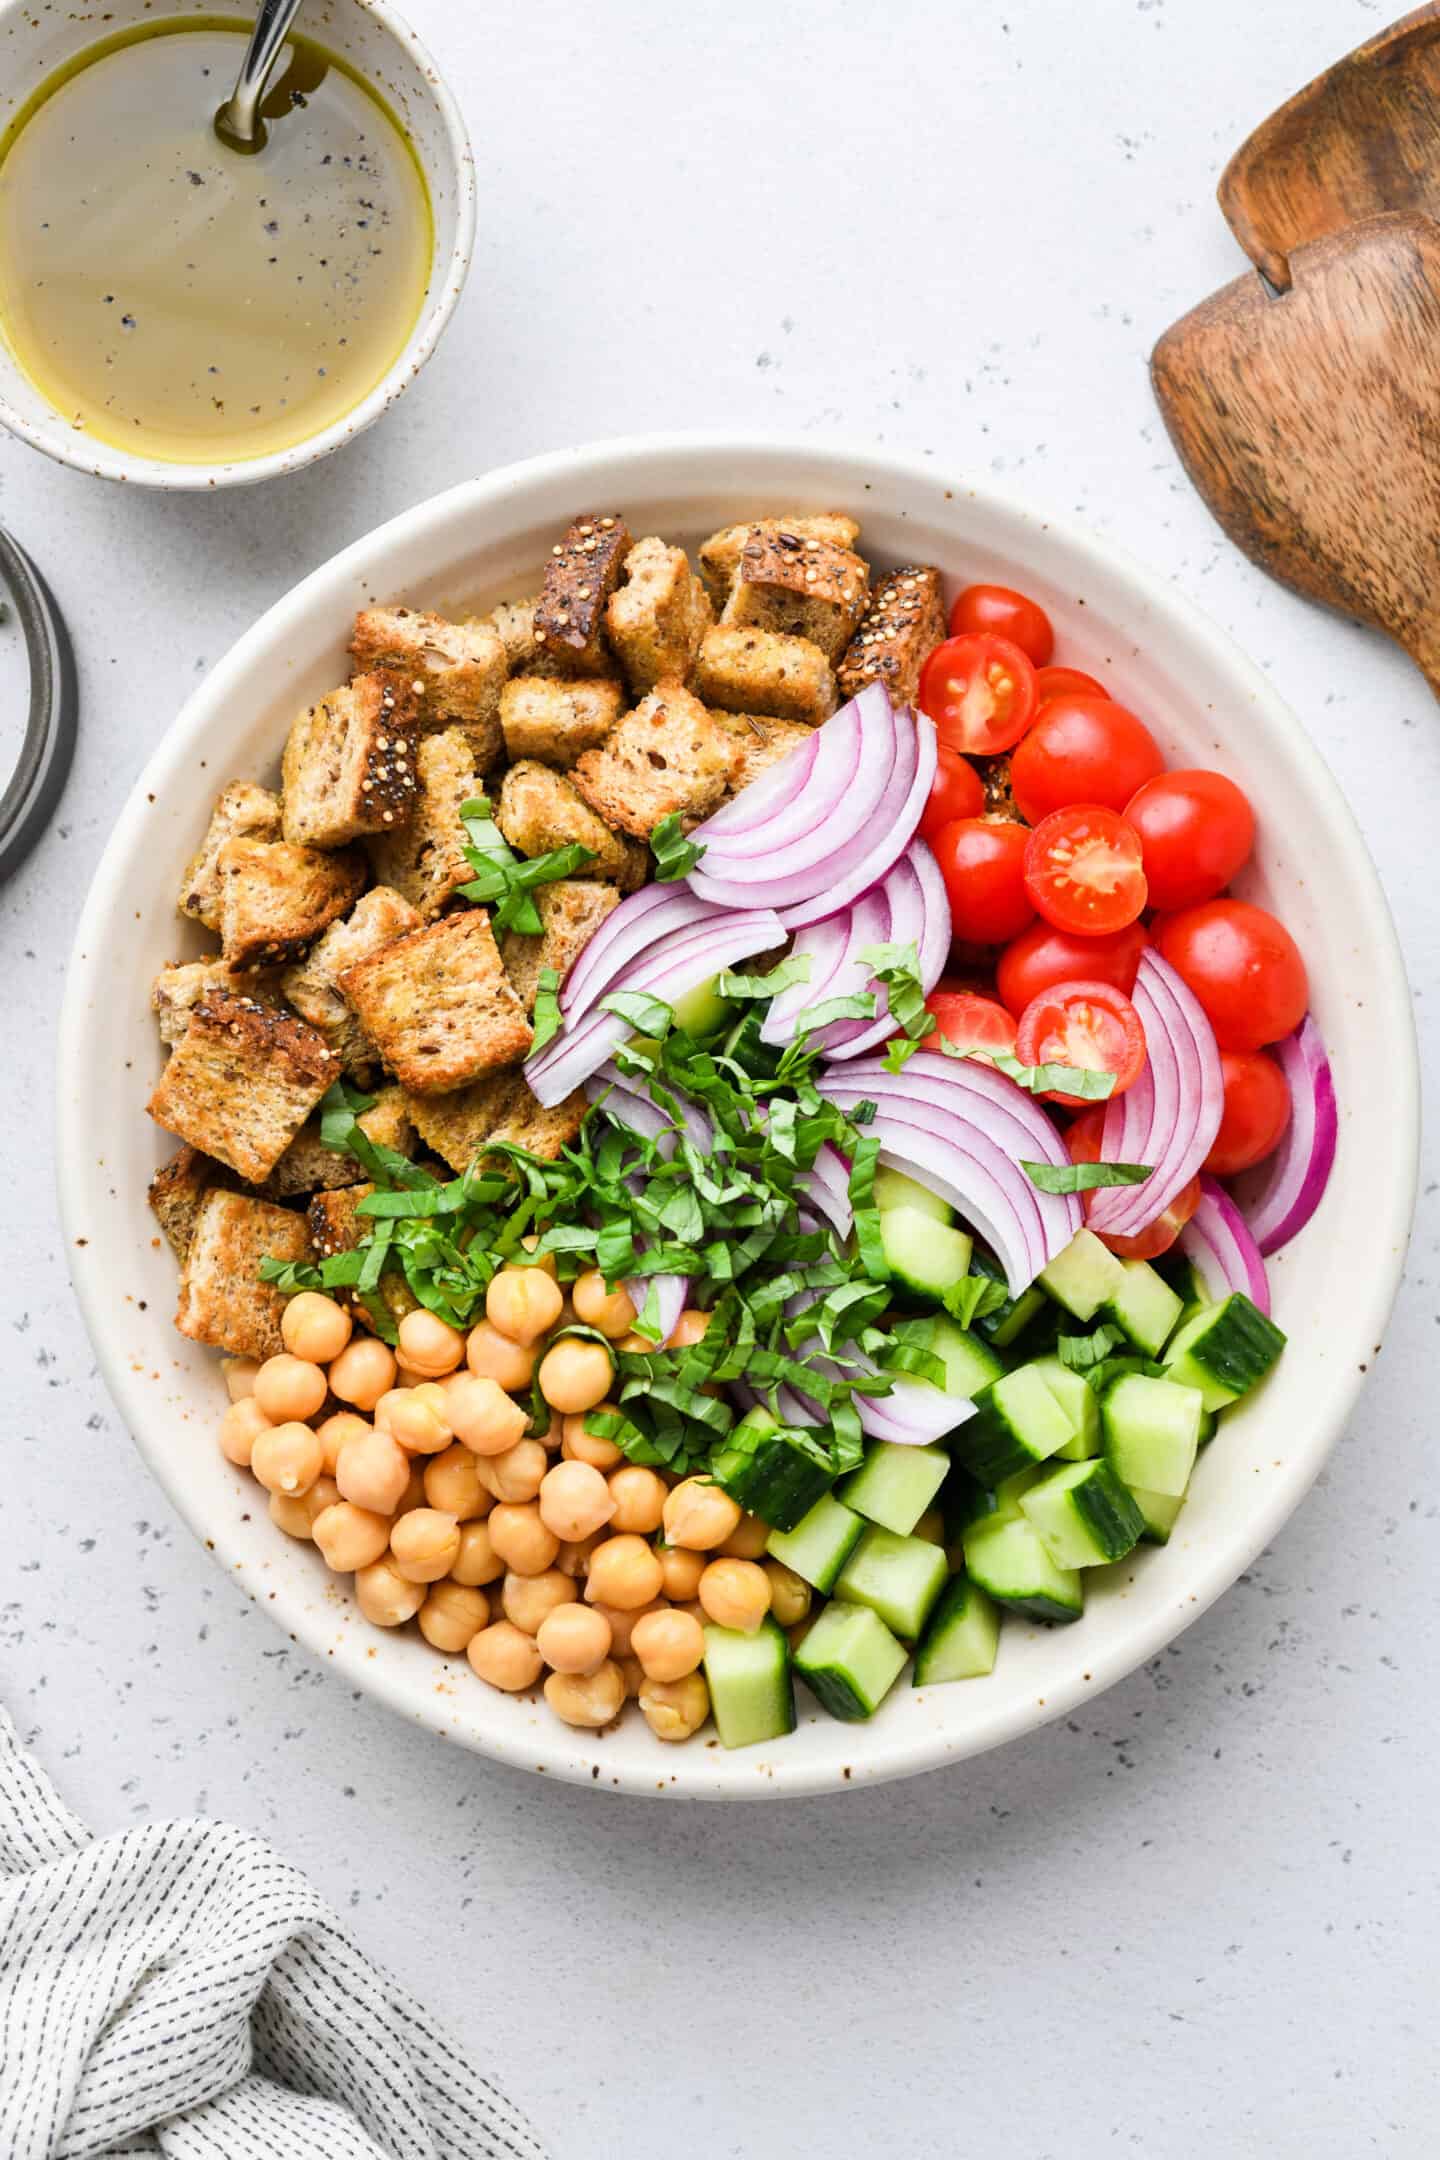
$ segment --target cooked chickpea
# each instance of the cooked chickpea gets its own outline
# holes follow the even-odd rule
[[[367,1421],[353,1411],[334,1412],[316,1427],[324,1452],[324,1466],[326,1474],[334,1476],[340,1451],[347,1441],[359,1438],[369,1433],[371,1428]]]
[[[576,1603],[556,1605],[541,1622],[536,1634],[536,1642],[546,1663],[556,1671],[577,1674],[593,1671],[610,1653],[613,1632],[604,1616],[593,1608]]]
[[[742,1512],[736,1502],[718,1486],[695,1476],[671,1489],[664,1504],[663,1521],[666,1543],[695,1550],[712,1550],[722,1545],[738,1526]]]
[[[606,1660],[593,1671],[582,1675],[553,1671],[546,1679],[543,1690],[548,1707],[565,1722],[580,1727],[599,1728],[610,1723],[620,1713],[626,1698],[624,1675],[614,1661]]]
[[[350,1315],[334,1299],[316,1291],[301,1291],[288,1301],[281,1319],[281,1332],[286,1349],[300,1359],[326,1365],[338,1356],[350,1340],[353,1325]]]
[[[596,1600],[593,1608],[603,1614],[611,1626],[612,1636],[612,1655],[622,1659],[631,1656],[633,1629],[640,1619],[653,1612],[663,1611],[665,1607],[661,1601],[653,1600],[638,1608],[623,1610]]]
[[[680,1742],[689,1738],[701,1728],[709,1714],[710,1704],[707,1684],[702,1673],[695,1671],[676,1681],[663,1682],[646,1679],[639,1692],[640,1710],[655,1737],[665,1742]]]
[[[816,1615],[811,1613],[786,1631],[792,1655],[800,1648],[815,1622]]]
[[[398,1627],[414,1617],[424,1602],[426,1592],[424,1584],[411,1582],[401,1575],[391,1559],[383,1557],[374,1563],[356,1570],[354,1579],[357,1602],[363,1615],[374,1624],[384,1627]]]
[[[338,1490],[332,1478],[322,1474],[303,1495],[293,1496],[277,1492],[271,1494],[268,1509],[271,1520],[288,1535],[295,1539],[308,1540],[312,1537],[314,1524],[320,1514],[338,1500]]]
[[[543,1662],[533,1637],[507,1621],[502,1620],[486,1627],[470,1639],[466,1653],[469,1663],[478,1677],[499,1689],[509,1692],[521,1692],[535,1685],[543,1668]]]
[[[328,1391],[326,1374],[318,1364],[282,1352],[264,1362],[256,1372],[252,1397],[269,1418],[277,1424],[307,1420],[320,1410]]]
[[[561,1453],[565,1459],[586,1463],[604,1473],[615,1467],[624,1460],[623,1453],[612,1440],[589,1430],[590,1416],[615,1412],[616,1405],[603,1400],[590,1411],[563,1417]]]
[[[540,1514],[547,1527],[562,1541],[575,1542],[586,1538],[604,1526],[617,1512],[611,1489],[599,1471],[584,1463],[562,1461],[547,1471],[540,1485],[538,1498]]]
[[[559,1551],[559,1540],[542,1520],[538,1503],[498,1503],[487,1519],[491,1548],[508,1570],[521,1575],[538,1575],[552,1567]]]
[[[397,1517],[427,1505],[422,1464],[411,1457],[409,1461],[409,1473],[406,1485],[394,1512]]]
[[[923,1514],[915,1525],[911,1534],[915,1537],[937,1545],[945,1545],[944,1519],[939,1507],[932,1507]]]
[[[382,1396],[395,1385],[396,1359],[388,1347],[376,1338],[366,1336],[352,1340],[332,1363],[329,1375],[330,1390],[340,1400],[365,1413],[372,1412]]]
[[[318,1437],[311,1427],[297,1421],[289,1421],[257,1434],[252,1445],[250,1467],[253,1474],[268,1491],[293,1497],[306,1493],[322,1473],[324,1452]]]
[[[573,1541],[562,1539],[554,1564],[563,1572],[582,1581],[587,1574],[591,1555],[608,1534],[607,1528],[603,1527],[587,1538]]]
[[[444,1383],[445,1415],[457,1439],[478,1455],[495,1455],[505,1452],[525,1434],[528,1418],[525,1410],[510,1397],[493,1377],[466,1372],[453,1375]]]
[[[461,1523],[459,1549],[451,1570],[451,1579],[465,1587],[478,1587],[498,1580],[505,1571],[505,1562],[495,1553],[487,1521]]]
[[[699,1600],[709,1618],[720,1626],[749,1634],[759,1627],[770,1608],[771,1583],[763,1568],[747,1560],[722,1558],[712,1562],[702,1574],[699,1587]]]
[[[658,1558],[649,1545],[638,1535],[614,1536],[601,1544],[592,1555],[586,1581],[586,1598],[590,1602],[632,1611],[655,1600],[660,1590],[661,1570]]]
[[[432,1646],[449,1654],[457,1654],[465,1650],[473,1636],[486,1626],[489,1618],[489,1601],[482,1590],[463,1586],[452,1581],[441,1581],[430,1589],[418,1614],[420,1632]]]
[[[513,1343],[528,1347],[550,1332],[558,1322],[564,1298],[555,1278],[539,1267],[503,1267],[487,1286],[485,1305],[486,1317],[491,1326]]]
[[[421,1507],[402,1515],[392,1526],[390,1542],[391,1557],[397,1570],[407,1581],[429,1584],[448,1574],[459,1551],[459,1525],[453,1516],[433,1508]]]
[[[338,1573],[354,1573],[376,1563],[387,1552],[391,1526],[388,1516],[360,1508],[340,1498],[315,1518],[311,1534],[328,1567]]]
[[[778,1560],[769,1559],[762,1563],[771,1589],[770,1608],[779,1625],[787,1629],[799,1623],[809,1612],[812,1599],[811,1586],[801,1577]]]
[[[409,1458],[391,1435],[372,1427],[362,1434],[344,1441],[338,1455],[334,1474],[342,1496],[361,1508],[389,1516],[396,1511],[411,1475]]]
[[[642,1686],[646,1683],[643,1669],[638,1658],[632,1655],[626,1655],[615,1658],[625,1680],[626,1698],[632,1700],[638,1699]]]
[[[707,1562],[702,1553],[667,1545],[657,1547],[662,1570],[662,1593],[668,1599],[678,1604],[690,1603],[697,1598],[699,1578]]]
[[[499,1501],[524,1503],[537,1497],[548,1470],[548,1456],[539,1440],[522,1439],[501,1455],[476,1458],[478,1474]]]
[[[521,1574],[510,1570],[504,1578],[501,1601],[505,1618],[530,1635],[535,1635],[548,1615],[560,1607],[575,1602],[578,1594],[576,1583],[553,1568],[537,1574]]]
[[[425,1499],[429,1505],[452,1514],[459,1520],[474,1519],[488,1514],[493,1503],[491,1495],[479,1480],[474,1454],[458,1442],[425,1462],[422,1475]]]
[[[671,1609],[648,1613],[636,1621],[631,1633],[631,1646],[648,1679],[666,1682],[679,1680],[698,1667],[704,1654],[703,1628],[691,1615]]]
[[[718,1550],[723,1556],[752,1560],[762,1560],[767,1548],[770,1527],[754,1515],[742,1514],[740,1521]]]
[[[530,1387],[539,1356],[533,1348],[519,1344],[502,1333],[487,1319],[476,1324],[467,1337],[466,1358],[470,1372],[479,1377],[492,1379],[504,1390],[517,1391]]]
[[[682,1311],[668,1340],[667,1348],[683,1348],[692,1346],[705,1337],[712,1317],[709,1312],[687,1307]]]
[[[613,1291],[607,1289],[604,1276],[599,1270],[588,1270],[577,1276],[571,1287],[571,1295],[577,1319],[584,1324],[594,1327],[607,1336],[618,1340],[632,1329],[636,1316],[636,1305],[623,1285],[617,1285]]]
[[[221,1449],[227,1460],[240,1467],[249,1467],[254,1443],[258,1436],[271,1428],[271,1422],[252,1395],[232,1402],[221,1421],[219,1436]]]
[[[227,1357],[222,1360],[222,1369],[229,1398],[232,1403],[249,1398],[253,1393],[254,1380],[259,1368],[257,1359],[243,1357]]]
[[[565,1420],[553,1411],[546,1431],[536,1436],[549,1455],[560,1452],[563,1441]]]
[[[405,1315],[398,1325],[398,1346],[400,1359],[410,1368],[425,1377],[439,1379],[455,1371],[462,1362],[465,1354],[465,1337],[430,1311],[420,1308]]]
[[[450,1444],[454,1434],[448,1421],[446,1396],[437,1382],[427,1381],[414,1387],[387,1391],[376,1406],[375,1417],[377,1428],[387,1431],[410,1453],[431,1454],[440,1452]]]
[[[540,1269],[553,1279],[557,1277],[557,1263],[554,1253],[546,1253],[535,1259],[535,1250],[539,1243],[539,1233],[530,1233],[522,1238],[521,1243],[522,1249],[530,1256],[529,1264]]]
[[[410,1390],[426,1382],[432,1377],[397,1359],[394,1388]]]
[[[649,1338],[633,1332],[621,1338],[615,1345],[616,1351],[632,1354],[649,1354],[655,1352],[656,1344]]]
[[[539,1383],[542,1395],[552,1408],[566,1415],[581,1413],[596,1408],[606,1397],[614,1376],[614,1365],[611,1353],[596,1342],[567,1338],[554,1344],[546,1353],[539,1366]]]
[[[616,1469],[607,1482],[613,1506],[612,1526],[617,1533],[634,1533],[649,1535],[660,1528],[668,1485],[653,1469],[637,1465],[628,1465]]]

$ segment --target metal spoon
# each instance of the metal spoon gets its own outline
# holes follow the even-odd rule
[[[262,0],[255,25],[231,96],[215,116],[216,131],[229,146],[243,152],[253,152],[263,146],[266,131],[258,110],[270,75],[288,33],[298,13],[303,0]]]

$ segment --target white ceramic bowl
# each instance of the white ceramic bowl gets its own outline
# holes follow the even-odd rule
[[[332,425],[287,449],[252,459],[205,465],[139,457],[74,429],[24,373],[0,337],[0,424],[64,464],[105,478],[171,490],[196,490],[252,483],[306,466],[335,450],[371,425],[410,384],[434,350],[463,288],[473,249],[476,212],[473,158],[461,114],[428,52],[387,0],[308,0],[298,28],[312,40],[344,57],[386,99],[410,137],[430,188],[435,238],[428,284],[416,325],[390,370],[359,404]],[[209,0],[83,0],[72,8],[34,7],[29,0],[0,0],[0,133],[40,86],[75,55],[135,24],[197,16],[248,16],[244,6],[228,8]]]
[[[992,1747],[1076,1706],[1157,1652],[1236,1579],[1296,1506],[1337,1438],[1381,1337],[1400,1272],[1416,1178],[1417,1072],[1409,998],[1394,931],[1349,809],[1302,731],[1260,674],[1180,594],[1104,544],[914,463],[810,445],[685,439],[632,441],[554,455],[464,485],[396,519],[316,571],[242,637],[177,719],[119,817],[88,897],[70,969],[61,1031],[59,1152],[63,1213],[75,1281],[106,1380],[145,1457],[196,1534],[284,1627],[356,1685],[450,1739],[537,1772],[645,1793],[725,1799],[809,1793],[909,1774]],[[371,1629],[313,1552],[273,1528],[256,1485],[223,1461],[214,1436],[225,1398],[214,1357],[171,1332],[176,1272],[144,1206],[145,1181],[169,1148],[141,1107],[162,1057],[146,998],[155,970],[186,944],[173,893],[219,787],[233,776],[272,777],[292,713],[344,676],[347,629],[359,603],[397,598],[442,609],[480,607],[533,588],[549,542],[578,508],[620,510],[634,530],[694,542],[715,527],[757,513],[842,506],[863,519],[863,549],[882,563],[936,561],[953,587],[985,577],[1024,587],[1052,610],[1064,659],[1097,674],[1146,716],[1174,760],[1224,766],[1261,807],[1260,858],[1239,883],[1284,915],[1310,964],[1315,1011],[1333,1057],[1342,1120],[1337,1168],[1319,1214],[1272,1268],[1276,1315],[1292,1344],[1259,1396],[1224,1419],[1170,1544],[1094,1575],[1083,1620],[1055,1630],[1007,1619],[996,1670],[986,1679],[916,1691],[903,1684],[864,1728],[832,1721],[800,1690],[799,1729],[781,1743],[727,1754],[710,1738],[665,1748],[633,1713],[602,1737],[561,1726],[538,1702],[498,1695],[412,1637]]]

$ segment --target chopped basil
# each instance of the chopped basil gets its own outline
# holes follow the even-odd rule
[[[1088,1334],[1061,1334],[1057,1337],[1056,1350],[1061,1363],[1071,1370],[1085,1372],[1107,1360],[1125,1339],[1122,1331],[1105,1323]]]
[[[705,847],[685,838],[678,813],[672,813],[660,821],[650,833],[650,846],[655,862],[655,877],[658,882],[676,881],[687,876],[705,854]]]
[[[533,1038],[528,1057],[538,1055],[561,1031],[562,1019],[558,996],[561,975],[554,968],[542,967],[539,972],[537,990],[532,1014]]]
[[[1132,1186],[1142,1183],[1152,1175],[1152,1166],[1102,1162],[1084,1162],[1061,1165],[1021,1160],[1020,1166],[1039,1190],[1051,1195],[1065,1195],[1106,1188]]]
[[[1009,1301],[1005,1284],[997,1279],[972,1273],[942,1293],[942,1303],[945,1310],[963,1328],[970,1328],[976,1320],[1003,1308]]]
[[[492,928],[497,932],[507,929],[534,936],[543,933],[543,923],[532,894],[535,887],[572,876],[595,859],[594,852],[577,842],[524,861],[512,851],[493,819],[488,797],[467,798],[458,812],[467,837],[462,850],[475,877],[457,889],[461,897],[492,908]]]
[[[726,970],[718,978],[716,988],[720,996],[733,999],[767,999],[808,980],[811,972],[811,957],[808,953],[792,952],[767,973],[747,975]]]

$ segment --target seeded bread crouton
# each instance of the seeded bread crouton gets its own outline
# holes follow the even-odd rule
[[[744,541],[721,621],[729,627],[750,627],[809,639],[834,663],[849,643],[868,600],[868,567],[858,554],[815,537],[782,531],[757,531]]]
[[[540,936],[507,930],[500,939],[500,957],[527,1014],[533,1011],[542,969],[551,968],[562,978],[598,926],[620,901],[617,887],[586,879],[565,879],[535,888],[533,895],[544,928]]]
[[[481,618],[481,626],[491,629],[498,635],[505,650],[510,675],[527,673],[534,664],[536,653],[534,630],[535,611],[539,601],[538,594],[518,601],[505,601],[496,606],[489,617]]]
[[[807,639],[756,629],[719,625],[705,633],[690,687],[704,703],[731,711],[817,724],[829,716],[837,704],[834,676],[824,653]]]
[[[358,1247],[374,1227],[372,1223],[358,1213],[359,1202],[374,1192],[374,1185],[366,1183],[315,1194],[307,1207],[306,1220],[317,1261]],[[401,1274],[392,1270],[384,1272],[374,1294],[396,1324],[409,1312],[418,1308],[418,1301]],[[366,1305],[350,1290],[339,1286],[328,1293],[351,1312],[357,1324],[376,1333],[375,1320]]]
[[[321,1037],[301,1020],[221,990],[195,1006],[186,1033],[172,1052],[146,1108],[162,1128],[231,1167],[246,1183],[263,1183],[342,1068]]]
[[[702,634],[713,622],[713,613],[703,585],[693,573],[684,551],[653,536],[641,540],[624,559],[626,583],[613,593],[606,607],[606,631],[634,695],[638,698],[662,682],[685,682],[693,665]]]
[[[223,890],[219,926],[224,956],[234,970],[245,974],[289,963],[301,957],[330,924],[347,913],[369,881],[365,857],[356,849],[323,851],[276,841],[242,838],[227,841],[218,858]]]
[[[215,990],[224,990],[268,1004],[274,1001],[274,978],[268,975],[236,973],[221,955],[165,966],[157,975],[151,987],[151,1008],[157,1015],[162,1043],[172,1048],[184,1035],[194,1006]]]
[[[365,835],[405,824],[417,795],[413,736],[405,720],[411,702],[389,677],[374,673],[358,676],[299,714],[291,728],[282,757],[283,836],[291,844],[334,849]]]
[[[258,1280],[261,1260],[304,1261],[310,1257],[311,1245],[305,1216],[248,1195],[215,1188],[203,1197],[183,1266],[175,1325],[183,1335],[233,1354],[263,1360],[283,1350],[281,1319],[287,1300],[271,1285]]]
[[[719,803],[728,783],[730,752],[727,740],[700,700],[677,684],[667,684],[649,695],[617,725],[603,748],[584,753],[573,770],[574,786],[591,808],[610,825],[644,841],[663,818],[676,813],[692,825]]]
[[[929,653],[947,636],[940,572],[931,566],[911,565],[892,571],[876,586],[869,607],[837,670],[841,697],[851,699],[872,680],[883,683],[895,705],[912,704],[917,696],[921,668]]]
[[[422,917],[400,893],[382,883],[362,895],[348,917],[331,925],[303,961],[283,972],[280,985],[289,1004],[320,1033],[351,1075],[366,1078],[376,1063],[376,1052],[338,987],[338,976],[347,968],[398,937],[421,927]]]
[[[510,679],[501,695],[501,722],[507,756],[512,760],[531,758],[563,768],[570,768],[581,754],[604,743],[620,716],[625,700],[620,683],[609,681],[523,675]]]
[[[177,901],[178,911],[218,934],[220,927],[223,882],[219,867],[219,855],[229,840],[246,836],[265,841],[280,840],[283,814],[279,797],[269,790],[249,782],[233,781],[223,790],[216,803],[201,847],[185,868]]]
[[[814,730],[801,723],[749,714],[728,713],[716,710],[711,716],[723,730],[729,750],[728,784],[732,793],[737,793],[791,750],[809,739]]]
[[[308,1120],[280,1158],[264,1187],[264,1196],[278,1200],[362,1183],[366,1173],[354,1156],[327,1148],[323,1143],[321,1122],[318,1117]],[[359,1128],[376,1144],[409,1157],[415,1152],[416,1134],[408,1115],[402,1090],[393,1084],[379,1091],[371,1108],[358,1117]]]
[[[482,770],[500,755],[499,694],[509,668],[506,649],[496,630],[481,622],[454,624],[433,613],[394,607],[364,609],[357,614],[350,650],[361,670],[384,670],[402,678],[415,702],[416,725],[422,734],[461,725],[469,735]]]
[[[550,552],[535,613],[533,634],[538,657],[561,674],[591,676],[610,674],[612,665],[603,635],[606,605],[619,580],[622,563],[632,544],[622,518],[607,514],[591,514],[577,518]]]
[[[503,778],[495,822],[510,845],[525,857],[536,857],[576,841],[591,850],[594,860],[585,865],[585,876],[616,884],[623,893],[635,890],[646,880],[649,860],[646,850],[610,829],[585,802],[568,777],[528,759],[511,766]]]
[[[705,541],[698,552],[702,574],[717,608],[725,606],[744,546],[750,539],[786,533],[805,539],[813,539],[847,551],[853,549],[859,536],[860,526],[848,516],[834,511],[812,515],[773,517],[722,528]]]
[[[537,1104],[522,1073],[504,1072],[452,1093],[410,1099],[409,1112],[424,1140],[457,1174],[462,1174],[486,1147],[500,1141],[520,1146],[550,1161],[577,1137],[589,1103],[582,1090],[576,1090],[560,1104],[548,1110]]]
[[[154,1172],[147,1191],[147,1200],[161,1230],[178,1260],[183,1264],[189,1249],[200,1209],[207,1192],[217,1185],[230,1186],[230,1173],[220,1164],[190,1145],[183,1146]]]
[[[395,889],[425,918],[435,915],[459,886],[474,875],[463,851],[465,839],[459,808],[467,799],[485,793],[480,764],[471,736],[457,726],[421,739],[415,751],[419,793],[407,827],[371,839],[368,851],[377,880]]]
[[[454,1089],[483,1074],[519,1062],[530,1046],[533,1033],[502,965],[486,911],[475,908],[443,919],[392,943],[343,972],[339,982],[385,1064],[411,1093],[432,1094]]]

